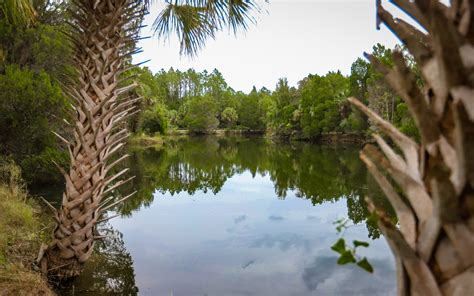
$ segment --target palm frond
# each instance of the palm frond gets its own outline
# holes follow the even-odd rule
[[[167,5],[154,22],[153,29],[158,38],[167,38],[174,33],[178,36],[180,43],[180,53],[193,56],[204,46],[205,42],[208,38],[215,38],[216,32],[228,28],[236,34],[239,29],[247,30],[250,24],[255,23],[255,18],[251,15],[253,11],[259,12],[261,10],[254,0],[175,0],[173,1],[167,1]]]
[[[227,2],[227,9],[222,10],[226,12],[218,17],[221,20],[227,20],[227,26],[233,30],[234,34],[241,28],[247,31],[249,24],[255,24],[255,19],[252,15],[252,11],[254,10],[258,12],[261,11],[259,7],[255,2],[243,0],[230,0],[226,1],[212,0],[211,2],[216,2],[214,5],[217,6],[224,6],[218,2]]]
[[[13,25],[23,26],[27,26],[34,22],[36,13],[33,7],[33,4],[31,0],[4,0],[0,2],[0,10],[2,14],[1,17],[4,17],[7,21],[9,23]]]

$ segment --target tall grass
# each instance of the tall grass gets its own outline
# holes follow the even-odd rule
[[[21,170],[13,161],[4,158],[0,158],[0,295],[54,295],[48,287],[45,280],[38,273],[31,271],[31,264],[42,240],[44,225],[41,224],[39,217],[41,210],[33,200],[29,199],[25,184],[21,178]]]

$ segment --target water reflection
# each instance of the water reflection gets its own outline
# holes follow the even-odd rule
[[[130,254],[126,249],[123,239],[123,235],[109,224],[98,226],[98,231],[105,237],[95,244],[95,251],[92,257],[85,266],[83,274],[71,282],[60,288],[60,295],[124,295],[131,296],[138,295],[138,289],[135,282],[135,275],[133,265],[133,260]]]
[[[302,142],[290,143],[273,143],[267,139],[257,138],[230,138],[202,137],[200,138],[182,138],[167,143],[164,147],[143,149],[135,148],[130,151],[131,156],[128,165],[136,178],[125,190],[124,194],[138,189],[137,197],[130,200],[120,209],[121,214],[128,215],[150,205],[155,197],[154,192],[167,193],[174,195],[183,192],[193,196],[197,191],[219,193],[226,181],[234,175],[249,171],[253,178],[257,175],[269,177],[273,184],[276,197],[284,200],[289,192],[293,192],[297,197],[311,200],[313,205],[337,201],[341,199],[346,200],[348,209],[347,215],[355,224],[366,221],[370,237],[377,238],[380,234],[374,222],[366,220],[368,213],[363,201],[369,186],[373,195],[378,190],[359,159],[357,147],[324,147]],[[380,195],[377,201],[387,207],[387,203]],[[279,217],[272,217],[274,221]],[[246,190],[244,186],[241,190]]]
[[[371,247],[360,255],[369,257],[374,264],[375,274],[371,275],[360,269],[351,267],[336,267],[336,258],[330,248],[337,238],[332,222],[338,217],[346,214],[348,209],[344,198],[314,206],[308,200],[296,197],[295,191],[288,191],[285,201],[276,198],[273,184],[269,175],[253,177],[249,171],[228,178],[218,195],[199,191],[191,195],[184,191],[176,194],[155,192],[154,202],[147,208],[133,213],[130,217],[114,221],[114,226],[123,232],[127,247],[133,256],[137,283],[141,295],[301,295],[364,295],[368,291],[373,291],[372,295],[394,295],[395,284],[392,258],[383,240],[371,241]],[[346,235],[347,240],[364,238],[369,234],[363,225],[351,229]],[[329,258],[333,261],[320,266],[320,258]],[[336,287],[337,282],[347,287]]]
[[[94,261],[88,264],[87,270],[76,282],[76,290],[91,295],[136,295],[139,287],[139,295],[240,295],[302,296],[307,295],[395,295],[395,274],[393,260],[384,239],[372,240],[370,249],[362,250],[360,256],[369,256],[376,272],[372,275],[354,266],[338,267],[330,247],[338,238],[332,221],[345,216],[359,224],[346,234],[346,240],[363,239],[368,236],[375,238],[379,235],[374,225],[367,221],[367,211],[362,202],[364,196],[373,185],[360,161],[356,147],[322,147],[306,143],[276,144],[261,138],[208,138],[185,138],[167,143],[164,147],[147,149],[131,148],[129,165],[136,178],[121,194],[138,189],[138,194],[117,210],[124,216],[109,222],[124,235],[111,240],[106,240]]]
[[[315,258],[312,264],[305,268],[302,276],[305,286],[316,295],[395,295],[396,293],[393,282],[393,278],[385,276],[394,272],[392,265],[383,260],[373,260],[372,263],[376,271],[374,275],[363,272],[354,265],[344,266],[340,266],[336,264],[337,258],[332,256],[322,256]],[[368,282],[376,283],[376,285],[367,285]]]

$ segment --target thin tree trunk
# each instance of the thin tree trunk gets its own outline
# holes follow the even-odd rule
[[[398,146],[400,153],[388,145],[382,137],[374,135],[379,149],[369,145],[361,152],[361,157],[391,203],[398,217],[399,227],[393,224],[383,209],[376,208],[369,198],[370,209],[377,214],[379,225],[396,258],[399,295],[472,295],[474,291],[474,46],[474,1],[451,1],[451,6],[447,7],[437,1],[421,1],[395,0],[392,2],[417,21],[429,34],[424,33],[402,20],[394,19],[390,13],[384,10],[379,0],[377,6],[379,20],[392,30],[408,48],[421,71],[425,86],[421,90],[416,82],[416,77],[408,66],[401,52],[393,52],[394,66],[389,68],[372,56],[366,55],[376,69],[383,75],[389,84],[407,104],[420,132],[421,144],[417,143],[397,130],[394,126],[354,98],[348,99],[366,114],[378,128]]]
[[[137,29],[132,27],[134,21],[143,16],[143,11],[139,9],[141,4],[132,0],[75,0],[72,13],[72,33],[70,37],[75,51],[74,60],[79,76],[78,82],[68,89],[68,95],[74,100],[73,107],[76,121],[72,143],[62,139],[67,143],[71,161],[69,171],[63,171],[66,183],[61,208],[54,214],[57,225],[54,231],[52,244],[43,247],[37,260],[44,273],[61,278],[76,276],[81,272],[83,265],[90,257],[93,251],[94,241],[98,238],[95,230],[96,224],[100,222],[101,216],[107,209],[119,202],[109,197],[113,189],[127,181],[119,181],[119,177],[123,176],[128,169],[123,170],[113,176],[109,174],[114,166],[128,155],[111,162],[110,157],[122,148],[128,132],[120,127],[120,123],[134,111],[133,104],[135,100],[120,97],[135,85],[119,88],[119,75],[125,70],[126,62],[134,47]]]

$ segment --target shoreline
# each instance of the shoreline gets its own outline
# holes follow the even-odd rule
[[[328,133],[323,133],[317,137],[313,138],[305,137],[300,133],[294,133],[291,135],[278,135],[269,131],[253,130],[233,130],[219,129],[206,131],[194,132],[183,129],[173,130],[164,135],[149,136],[144,134],[140,134],[132,136],[129,141],[129,145],[148,146],[158,146],[162,145],[170,139],[184,137],[212,136],[221,137],[233,136],[254,137],[260,137],[269,139],[275,141],[306,142],[315,144],[334,145],[346,145],[351,144],[358,145],[362,145],[368,141],[369,137],[363,134],[353,133],[332,132]]]

